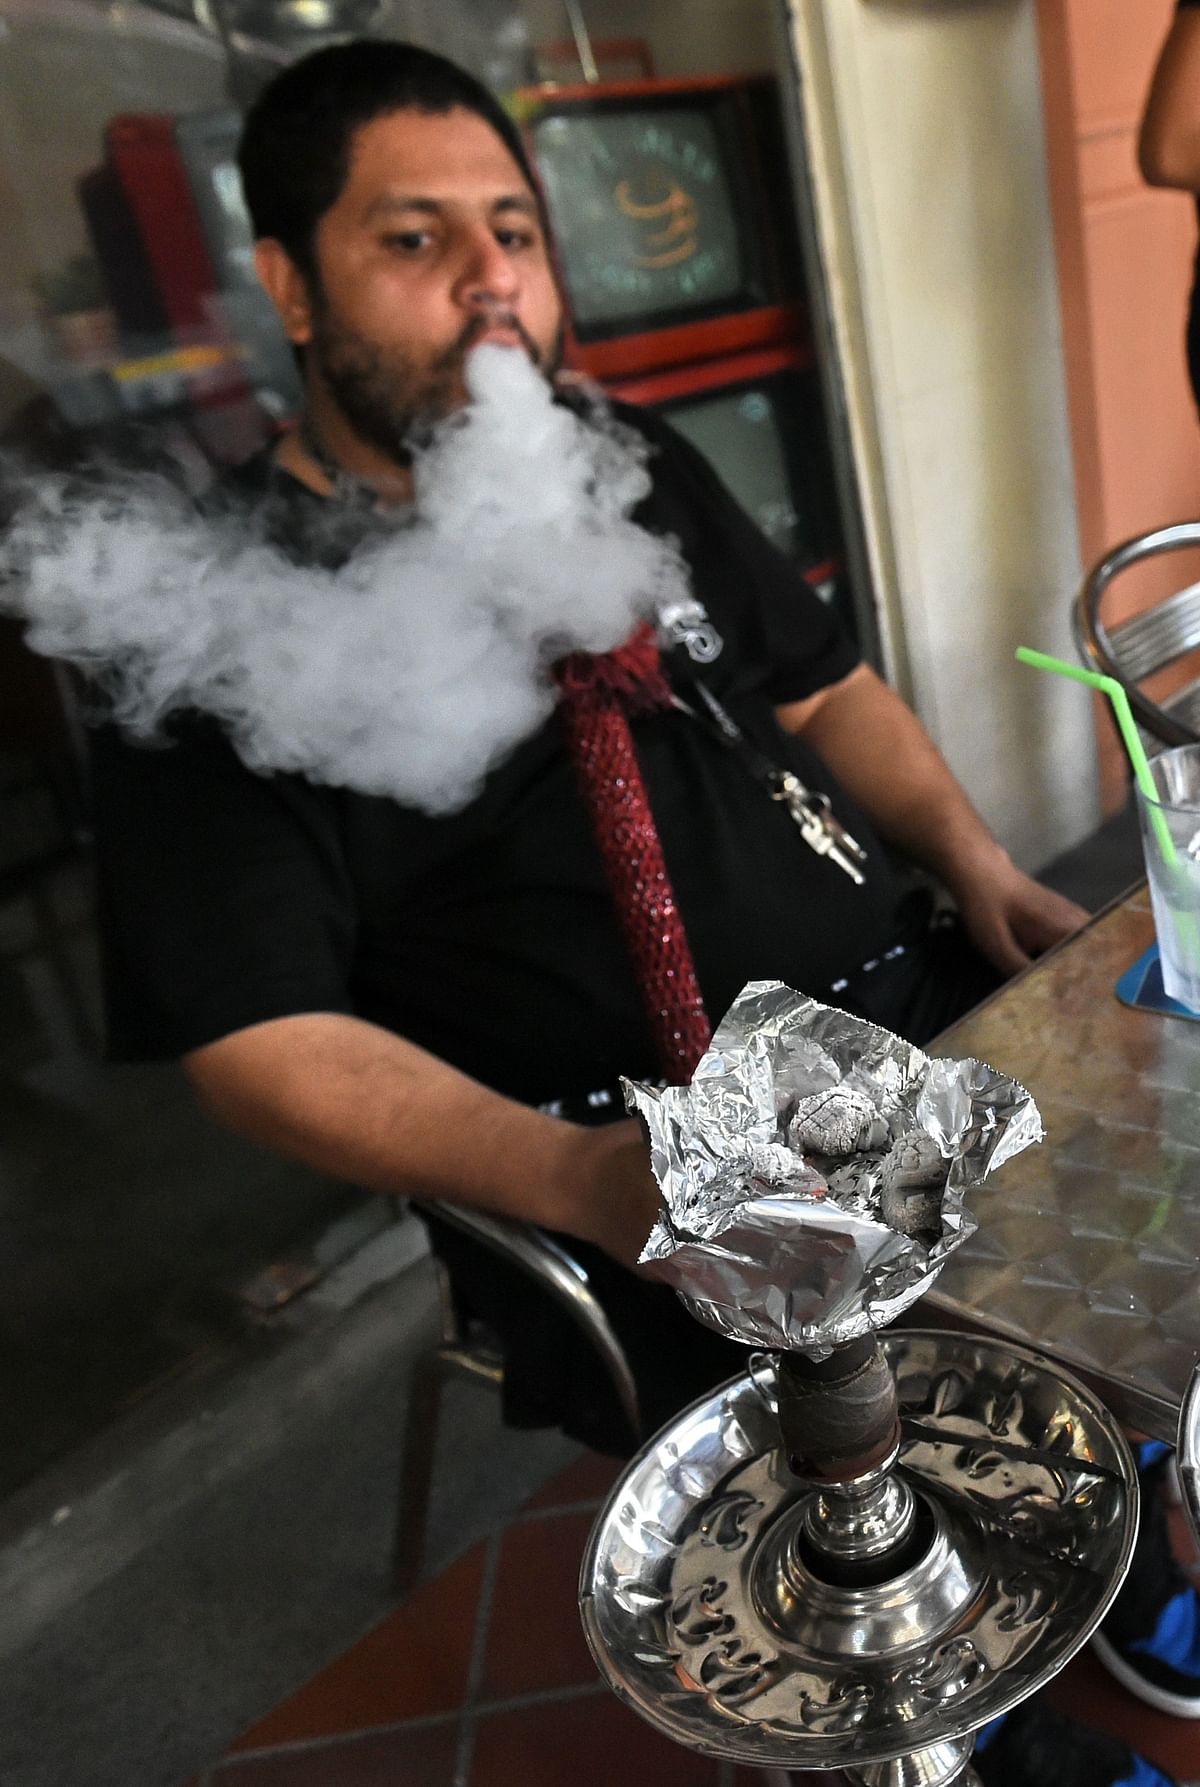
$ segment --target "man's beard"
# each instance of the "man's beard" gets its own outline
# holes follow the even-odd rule
[[[398,348],[385,349],[338,320],[319,291],[313,301],[313,335],[307,351],[314,356],[319,373],[331,396],[359,438],[404,467],[410,463],[412,450],[427,443],[435,426],[464,404],[464,363],[469,352],[488,329],[500,324],[516,333],[533,365],[552,381],[561,366],[564,332],[561,323],[549,352],[544,356],[517,316],[501,310],[472,317],[453,344],[424,365]]]

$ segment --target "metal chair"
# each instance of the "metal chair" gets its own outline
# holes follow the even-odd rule
[[[1108,625],[1103,618],[1104,597],[1117,577],[1134,565],[1168,552],[1200,547],[1200,521],[1165,526],[1126,541],[1112,550],[1089,572],[1075,602],[1072,619],[1075,638],[1082,658],[1090,667],[1115,678],[1123,686],[1140,727],[1164,747],[1200,742],[1200,675],[1160,702],[1153,700],[1142,686],[1148,676],[1200,649],[1200,582],[1195,582],[1123,622]]]
[[[404,1437],[392,1564],[393,1589],[401,1598],[416,1585],[423,1561],[442,1392],[447,1379],[457,1376],[502,1387],[505,1362],[492,1336],[463,1322],[446,1269],[436,1259],[442,1332],[440,1340],[418,1362],[413,1371]],[[582,1331],[607,1373],[632,1433],[641,1437],[642,1428],[637,1387],[625,1353],[590,1284],[585,1268],[556,1240],[534,1226],[519,1221],[438,1202],[414,1204],[414,1208],[456,1228],[523,1273],[553,1299]]]

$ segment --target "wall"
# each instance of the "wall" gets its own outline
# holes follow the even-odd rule
[[[666,78],[708,73],[757,72],[771,67],[772,47],[769,0],[582,0],[581,13],[593,38],[642,38],[652,53],[656,75]],[[534,42],[568,37],[567,11],[559,0],[524,0],[522,10]]]
[[[1099,814],[1090,710],[1077,689],[1015,665],[1012,650],[1022,641],[1070,656],[1067,608],[1080,572],[1033,0],[792,0],[788,15],[802,83],[806,136],[888,663],[987,820],[1023,866],[1034,867],[1091,830]]]
[[[1085,555],[1090,558],[1130,534],[1200,513],[1200,433],[1185,368],[1183,334],[1196,240],[1196,207],[1189,195],[1148,188],[1136,166],[1136,139],[1151,72],[1174,11],[1173,0],[1143,0],[1134,8],[1119,0],[1040,0],[1049,114],[1057,127],[1051,143],[1064,305],[1076,303],[1070,369],[1070,397],[1091,423],[1092,443],[1079,442],[1081,530]],[[1079,262],[1066,259],[1077,237]]]
[[[1119,0],[1038,0],[1050,164],[1081,539],[1085,561],[1092,563],[1122,540],[1163,524],[1200,515],[1200,429],[1186,372],[1184,330],[1196,241],[1196,210],[1190,195],[1151,189],[1142,182],[1136,163],[1136,141],[1150,75],[1174,12],[1173,0],[1144,0],[1132,7]],[[1171,554],[1118,579],[1104,605],[1109,620],[1119,619],[1200,576],[1200,554]],[[1109,805],[1125,798],[1129,773],[1108,714],[1098,714],[1102,778]],[[1167,678],[1176,683],[1198,673],[1194,661]]]
[[[131,3],[120,13],[79,0],[0,0],[0,239],[5,245],[0,274],[0,360],[18,366],[27,378],[44,383],[49,364],[47,344],[36,322],[38,307],[34,284],[38,276],[52,275],[89,247],[83,217],[76,196],[76,180],[102,159],[104,127],[114,114],[126,111],[189,111],[225,102],[225,60],[216,42],[186,25]],[[4,378],[0,372],[0,410],[4,404]]]

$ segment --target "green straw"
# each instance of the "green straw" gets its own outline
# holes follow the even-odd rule
[[[1115,678],[1087,670],[1030,648],[1018,647],[1015,656],[1023,662],[1085,684],[1101,691],[1108,696],[1139,787],[1146,798],[1147,808],[1164,863],[1170,867],[1178,866],[1179,857],[1131,708],[1126,691]],[[1195,914],[1175,910],[1179,942],[1194,962],[1200,959],[1200,932]]]
[[[1179,859],[1166,818],[1161,809],[1160,797],[1125,690],[1115,678],[1082,668],[1045,653],[1022,646],[1016,649],[1017,659],[1034,667],[1061,675],[1099,690],[1109,698],[1138,785],[1148,800],[1150,817],[1165,862],[1174,865]]]

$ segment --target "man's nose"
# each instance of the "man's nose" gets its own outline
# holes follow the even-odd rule
[[[510,302],[519,291],[519,276],[508,251],[489,230],[473,237],[470,241],[458,285],[457,296],[464,306],[473,310],[484,309],[498,301]]]

